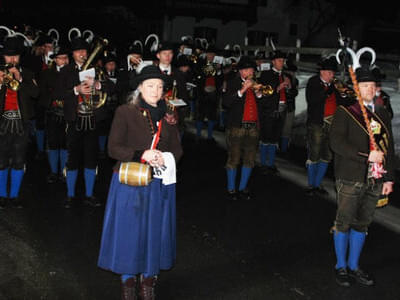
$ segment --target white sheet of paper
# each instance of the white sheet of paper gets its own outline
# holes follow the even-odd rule
[[[176,107],[181,106],[185,106],[187,105],[186,102],[185,102],[181,99],[177,99],[173,100],[170,100],[169,103]]]
[[[197,85],[190,82],[186,82],[186,86],[189,88],[193,88],[197,87]]]
[[[81,82],[82,82],[88,79],[88,77],[96,78],[95,77],[95,70],[94,68],[90,68],[90,69],[83,71],[79,72],[79,78]]]
[[[262,63],[260,66],[260,71],[270,70],[270,63]]]
[[[215,56],[213,60],[213,63],[220,64],[222,65],[224,61],[224,57],[220,56]]]
[[[183,50],[183,54],[186,55],[192,55],[192,49],[190,48],[184,48]]]

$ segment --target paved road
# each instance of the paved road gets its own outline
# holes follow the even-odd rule
[[[221,147],[204,143],[195,146],[193,136],[187,134],[183,142],[185,154],[179,165],[180,175],[177,190],[177,208],[178,252],[176,265],[172,270],[161,272],[157,293],[160,299],[286,299],[346,299],[351,300],[400,299],[397,271],[400,267],[399,256],[400,235],[375,222],[371,227],[361,262],[377,278],[377,286],[370,288],[363,288],[356,285],[348,289],[336,287],[333,276],[334,254],[330,229],[335,212],[335,204],[326,199],[310,199],[305,197],[303,188],[284,177],[263,176],[255,170],[251,178],[251,188],[254,194],[254,201],[230,203],[225,198],[225,150]],[[22,196],[26,205],[25,209],[0,211],[0,299],[119,299],[119,278],[114,274],[102,270],[96,267],[104,208],[91,209],[78,204],[70,210],[66,210],[61,206],[66,187],[61,183],[47,186],[45,179],[48,169],[47,162],[30,160],[22,188]],[[111,172],[112,160],[101,160],[99,175],[95,190],[98,197],[106,199]],[[79,195],[84,190],[81,183],[78,187]]]

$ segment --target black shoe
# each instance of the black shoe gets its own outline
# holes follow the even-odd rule
[[[98,207],[102,205],[102,204],[96,197],[92,196],[90,197],[86,197],[84,201],[84,204],[92,207]]]
[[[64,175],[63,174],[59,174],[61,175],[58,175],[58,181],[63,182],[61,183],[66,183],[66,180]]]
[[[212,145],[212,146],[217,144],[216,140],[213,138],[207,138],[207,140],[206,140],[208,145]]]
[[[9,201],[12,207],[15,208],[19,209],[23,208],[22,201],[17,197],[15,198],[10,198]]]
[[[309,185],[306,189],[306,195],[309,197],[314,197],[317,193],[318,188],[310,186]]]
[[[348,275],[352,278],[353,278],[359,283],[365,286],[370,286],[374,285],[375,282],[374,281],[371,277],[370,275],[358,268],[359,269],[353,270],[349,270]]]
[[[64,201],[64,208],[67,208],[68,209],[72,207],[73,199],[72,197],[66,197]]]
[[[52,184],[56,182],[57,182],[58,178],[58,175],[54,173],[52,173],[48,175],[47,178],[47,183]]]
[[[341,286],[345,287],[349,287],[351,284],[351,279],[349,276],[349,274],[346,268],[338,268],[340,269],[335,269],[335,271],[336,283]]]
[[[8,198],[6,197],[0,197],[0,209],[3,209],[7,208],[8,204]]]
[[[316,189],[315,192],[320,195],[323,196],[325,196],[329,194],[327,190],[321,185],[320,186],[315,188]]]
[[[252,198],[250,193],[248,189],[244,189],[244,190],[238,192],[238,198],[243,201],[248,201],[252,199],[250,198]]]
[[[39,152],[38,151],[35,157],[35,160],[44,160],[46,157],[46,153],[43,151]]]
[[[235,191],[228,191],[227,196],[228,201],[235,201],[239,200],[238,193]]]

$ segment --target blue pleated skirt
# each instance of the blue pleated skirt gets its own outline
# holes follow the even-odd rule
[[[143,273],[147,276],[157,275],[161,269],[169,269],[174,265],[176,257],[176,221],[175,184],[165,186],[161,184],[161,180],[155,179],[146,187],[135,187],[120,183],[118,179],[118,173],[113,173],[106,205],[98,263],[98,267],[120,274],[136,274]]]

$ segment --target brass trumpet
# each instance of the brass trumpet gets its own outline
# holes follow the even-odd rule
[[[214,64],[210,62],[207,62],[207,63],[202,69],[203,72],[206,77],[211,77],[216,75],[217,71],[217,70]]]
[[[2,67],[2,68],[4,72],[4,76],[3,83],[8,88],[14,91],[18,91],[18,90],[20,86],[20,82],[14,78],[14,76],[9,70],[10,68],[15,67],[15,66],[11,64],[7,64]]]
[[[262,95],[267,96],[269,96],[273,94],[274,92],[274,90],[272,86],[270,85],[263,85],[255,80],[254,81],[253,76],[250,76],[245,80],[249,79],[253,81],[253,85],[251,87],[255,92],[260,91],[261,91]]]

